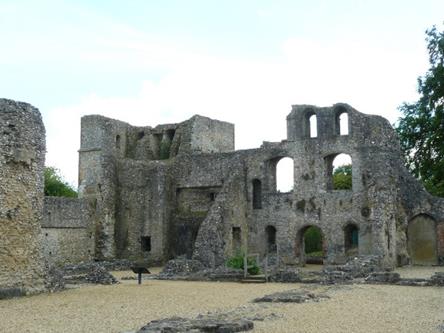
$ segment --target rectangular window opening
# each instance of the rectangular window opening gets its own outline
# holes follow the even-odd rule
[[[149,236],[142,236],[141,239],[141,243],[142,251],[146,252],[150,252],[151,250],[151,237]]]

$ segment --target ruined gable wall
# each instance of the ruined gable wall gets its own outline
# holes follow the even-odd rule
[[[94,207],[91,206],[86,199],[53,197],[45,197],[44,202],[44,211],[41,231],[40,235],[42,247],[42,251],[45,261],[50,264],[60,266],[94,259],[94,236],[95,232],[94,227]]]
[[[43,177],[45,146],[45,131],[39,111],[35,108],[28,104],[0,98],[0,233],[0,297],[8,295],[16,295],[24,293],[33,293],[43,290],[43,263],[40,251],[39,237],[43,208]]]

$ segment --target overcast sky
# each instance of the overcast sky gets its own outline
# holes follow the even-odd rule
[[[443,26],[444,0],[398,1],[307,1],[192,1],[107,0],[85,1],[0,1],[0,96],[30,103],[41,110],[47,132],[47,164],[59,168],[70,183],[77,185],[78,152],[80,135],[80,116],[88,114],[100,114],[138,125],[152,125],[184,121],[196,113],[236,124],[236,149],[259,147],[262,141],[279,141],[286,138],[285,116],[290,112],[292,104],[311,104],[327,106],[337,102],[346,102],[362,112],[385,116],[392,124],[399,117],[397,108],[402,102],[416,100],[416,79],[429,68],[424,31],[434,25]]]

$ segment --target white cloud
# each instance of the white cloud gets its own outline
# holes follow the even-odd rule
[[[416,74],[424,71],[424,62],[419,54],[402,54],[399,50],[381,48],[367,44],[363,41],[334,41],[327,45],[300,39],[289,39],[283,43],[280,57],[266,61],[234,59],[206,54],[189,48],[157,41],[131,29],[123,29],[113,37],[108,35],[98,39],[99,43],[91,50],[80,49],[82,59],[98,66],[129,69],[146,68],[163,68],[163,74],[160,79],[152,80],[148,76],[134,96],[121,96],[107,97],[94,93],[85,96],[73,105],[64,105],[50,110],[45,115],[48,138],[47,164],[60,168],[71,183],[75,183],[77,178],[77,151],[79,147],[80,127],[80,116],[88,114],[100,114],[125,121],[135,125],[156,125],[160,123],[181,122],[196,113],[236,123],[236,148],[258,147],[263,140],[276,141],[286,138],[285,116],[290,112],[291,104],[314,104],[322,106],[345,101],[362,112],[383,115],[393,122],[397,117],[396,107],[404,100],[414,99]]]

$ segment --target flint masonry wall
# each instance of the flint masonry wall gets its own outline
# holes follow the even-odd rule
[[[162,261],[169,257],[187,253],[190,257],[192,247],[184,246],[183,240],[195,238],[200,221],[203,217],[201,212],[194,212],[185,216],[177,213],[175,206],[177,194],[182,197],[189,190],[184,188],[180,195],[180,187],[176,186],[173,160],[178,154],[185,155],[229,151],[234,149],[234,125],[199,116],[195,116],[183,123],[162,125],[155,127],[135,127],[125,123],[99,116],[82,117],[82,135],[80,152],[79,190],[80,196],[96,206],[97,216],[94,223],[96,227],[96,240],[95,257],[100,259],[117,257],[122,258],[143,259],[150,261]]]
[[[443,200],[430,196],[417,181],[410,176],[402,164],[399,146],[395,133],[388,122],[381,117],[362,114],[345,103],[326,108],[304,105],[294,106],[287,119],[287,139],[280,142],[266,142],[258,149],[234,151],[234,125],[199,116],[195,116],[185,122],[151,127],[134,127],[122,122],[98,116],[82,117],[82,143],[80,151],[80,195],[96,207],[97,216],[94,221],[96,233],[95,258],[141,258],[154,261],[161,261],[182,255],[199,259],[209,266],[221,265],[228,256],[240,251],[264,255],[269,251],[270,229],[275,231],[275,248],[282,261],[303,264],[305,260],[303,234],[309,226],[319,227],[323,235],[324,263],[343,263],[351,255],[375,255],[380,257],[384,266],[391,267],[419,259],[418,254],[411,254],[429,234],[436,235],[431,256],[428,260],[442,262],[444,253]],[[342,152],[352,157],[352,190],[334,190],[332,184],[333,159]],[[288,193],[276,192],[276,166],[283,157],[291,157],[294,163],[294,190]],[[415,229],[410,227],[418,216],[423,220],[426,215],[429,227],[414,245],[407,235]],[[357,230],[358,248],[347,253],[350,229]],[[345,113],[348,117],[348,134],[341,134],[339,117]],[[312,115],[317,119],[317,136],[311,138],[309,120]]]
[[[245,210],[233,214],[247,223],[240,223],[243,248],[250,253],[257,252],[264,256],[267,251],[267,227],[273,227],[276,232],[276,243],[281,260],[285,262],[301,263],[305,261],[304,255],[303,234],[308,226],[316,226],[322,231],[325,263],[343,263],[347,258],[347,231],[349,227],[357,228],[359,242],[358,255],[379,255],[384,266],[391,267],[411,262],[414,255],[408,249],[407,227],[415,216],[422,215],[430,216],[437,223],[429,233],[436,234],[437,241],[431,246],[437,249],[438,261],[442,263],[443,243],[442,211],[444,200],[430,196],[419,183],[408,174],[403,166],[397,138],[388,121],[381,117],[365,115],[344,104],[337,104],[332,107],[322,108],[307,105],[295,106],[287,119],[288,139],[279,143],[265,143],[260,149],[236,152],[224,159],[225,163],[218,163],[227,171],[221,182],[215,181],[205,184],[209,186],[222,185],[220,191],[225,196],[215,202],[199,231],[195,247],[195,258],[204,259],[210,266],[224,261],[222,257],[235,252],[234,241],[235,234],[229,227],[233,218],[223,212],[236,210],[236,206],[244,204]],[[334,157],[342,152],[352,157],[353,178],[352,190],[334,190],[331,183],[332,163]],[[294,190],[288,193],[276,192],[276,165],[282,157],[291,157],[294,162]],[[227,175],[237,175],[244,169],[243,178],[237,178],[235,182],[245,184],[245,193],[240,194],[235,190],[230,190],[231,184]],[[193,177],[196,172],[186,173],[185,179],[216,179],[222,175],[210,170]],[[348,113],[348,135],[340,135],[339,115]],[[253,207],[253,182],[261,186],[260,207]],[[317,137],[309,137],[309,117],[313,115],[317,118]],[[196,165],[201,158],[194,157],[193,170],[204,170]],[[421,242],[428,242],[427,232]],[[235,160],[241,160],[242,164],[235,164]],[[235,198],[235,205],[228,198]]]
[[[45,145],[45,131],[39,111],[29,104],[0,98],[0,259],[0,296],[16,295],[39,292],[43,290],[43,263],[40,251],[39,237],[43,210],[43,176]]]
[[[94,247],[95,241],[94,237],[95,233],[94,226],[91,222],[94,221],[94,207],[91,207],[86,199],[51,197],[45,197],[44,202],[44,209],[42,227],[40,235],[42,247],[42,252],[46,262],[58,266],[92,260],[94,259]]]

